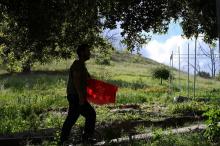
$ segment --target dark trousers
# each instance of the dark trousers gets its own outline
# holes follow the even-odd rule
[[[61,135],[61,139],[60,137],[61,142],[67,141],[72,127],[75,123],[80,115],[81,115],[86,118],[85,119],[84,134],[85,135],[88,137],[92,136],[94,132],[95,126],[96,117],[96,113],[93,107],[87,102],[84,103],[86,104],[81,105],[79,104],[79,100],[77,96],[72,95],[68,95],[67,98],[69,102],[69,109],[67,117],[63,125]]]

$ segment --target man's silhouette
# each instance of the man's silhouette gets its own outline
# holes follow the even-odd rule
[[[72,127],[75,123],[80,115],[84,116],[85,118],[85,122],[84,133],[82,137],[83,141],[89,141],[94,132],[96,117],[96,113],[93,107],[87,102],[86,97],[87,92],[86,91],[87,81],[90,77],[84,62],[90,59],[90,46],[86,44],[83,44],[77,47],[77,54],[79,59],[74,61],[70,68],[69,73],[69,77],[67,87],[67,97],[69,104],[69,108],[68,115],[63,125],[60,139],[61,143],[62,143],[67,140],[70,133]]]

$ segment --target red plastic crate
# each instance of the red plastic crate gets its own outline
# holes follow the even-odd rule
[[[104,104],[106,104],[115,103],[116,95],[116,93],[118,89],[118,87],[114,85],[98,80],[94,79],[90,79],[86,82],[88,82],[87,91],[87,100],[90,102],[101,105]]]

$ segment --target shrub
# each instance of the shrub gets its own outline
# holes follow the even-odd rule
[[[104,65],[110,65],[110,61],[111,59],[112,53],[114,50],[114,48],[108,43],[104,41],[100,43],[98,47],[94,48],[93,52],[95,56],[95,61],[97,64]]]
[[[207,72],[203,71],[199,71],[197,75],[199,75],[201,77],[206,78],[210,78],[210,74]]]
[[[215,108],[211,109],[203,115],[209,116],[208,117],[208,120],[206,122],[208,126],[206,130],[205,131],[204,136],[208,138],[211,142],[217,142],[219,140],[220,136],[220,125],[219,127],[218,123],[220,120],[220,110],[218,108]]]
[[[177,103],[169,106],[169,111],[173,114],[178,114],[187,115],[191,115],[196,113],[202,110],[202,105],[195,102],[186,102],[188,103],[184,102],[186,103]]]
[[[172,78],[170,70],[165,67],[158,67],[160,68],[155,68],[152,72],[152,77],[156,79],[160,79],[161,80],[160,84],[162,84],[162,80],[167,80],[171,77]]]
[[[219,82],[220,80],[220,72],[219,74],[217,74],[216,78]]]

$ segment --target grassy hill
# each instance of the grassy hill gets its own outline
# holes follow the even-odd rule
[[[157,120],[181,115],[185,115],[207,110],[207,108],[218,105],[220,92],[220,82],[215,80],[205,79],[198,77],[196,79],[196,99],[193,98],[193,77],[190,75],[190,100],[183,103],[173,103],[173,97],[178,95],[187,96],[187,74],[181,71],[180,82],[180,87],[179,84],[178,73],[176,69],[172,69],[175,79],[171,85],[167,80],[161,85],[159,80],[156,80],[151,77],[151,71],[156,68],[162,65],[152,60],[125,53],[117,52],[113,54],[110,65],[100,65],[96,64],[94,58],[87,62],[88,69],[92,76],[98,79],[117,85],[119,88],[117,95],[117,101],[115,105],[111,105],[99,106],[95,105],[97,113],[97,125],[103,124],[110,124],[116,121],[145,120]],[[33,72],[30,74],[5,74],[3,68],[0,72],[0,124],[0,134],[6,134],[28,130],[36,131],[43,128],[60,128],[66,116],[63,112],[67,110],[68,104],[66,98],[66,86],[68,75],[68,69],[73,60],[56,60],[51,63],[43,65],[37,64],[33,67]],[[138,112],[134,110],[126,112],[113,112],[112,109],[120,109],[124,104],[128,104],[137,107]],[[82,126],[85,119],[81,118],[77,122],[77,126]],[[139,127],[136,127],[136,131],[143,132],[143,128]]]

